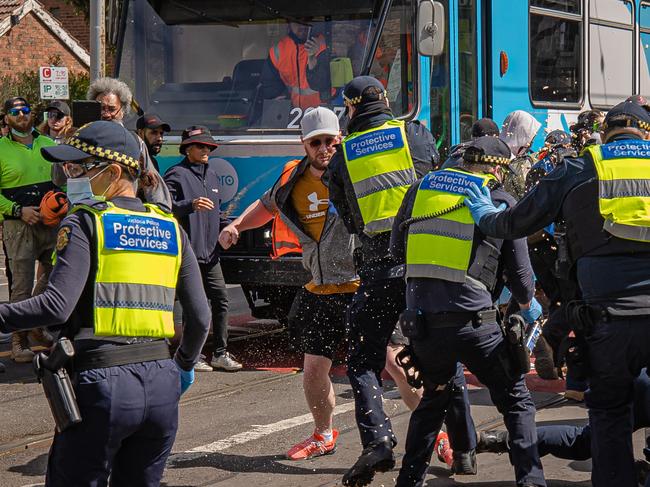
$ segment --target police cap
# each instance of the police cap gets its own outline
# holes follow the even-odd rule
[[[354,78],[345,86],[343,94],[344,101],[346,105],[353,106],[375,101],[378,101],[386,98],[387,94],[384,87],[380,81],[373,77],[369,76],[359,76]]]
[[[511,152],[507,144],[499,138],[493,137],[481,137],[468,144],[463,154],[463,159],[466,163],[475,164],[479,164],[500,165],[507,166],[510,161]]]
[[[96,121],[85,125],[79,129],[63,144],[56,146],[42,148],[41,153],[46,160],[56,163],[69,162],[79,162],[91,156],[95,156],[112,162],[121,164],[139,172],[140,146],[134,135],[121,125],[117,123],[108,121]]]
[[[641,106],[634,102],[626,101],[613,107],[606,115],[603,127],[606,130],[618,127],[627,127],[638,128],[643,130],[650,131],[650,114]]]

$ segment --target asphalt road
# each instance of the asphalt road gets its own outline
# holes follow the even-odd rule
[[[258,335],[278,328],[277,322],[252,322],[239,288],[233,287],[230,291],[232,299],[231,325],[235,338],[230,349],[246,366],[244,371],[233,373],[214,372],[197,374],[197,382],[182,399],[180,410],[180,428],[163,480],[163,486],[282,486],[319,487],[339,485],[341,477],[356,459],[361,449],[354,421],[352,394],[342,366],[338,365],[333,371],[337,401],[335,427],[341,432],[336,454],[304,462],[290,462],[283,456],[293,444],[306,438],[312,431],[311,419],[304,403],[300,356],[288,351],[286,339],[282,333]],[[0,360],[7,364],[7,371],[0,378],[0,487],[43,486],[48,450],[53,432],[53,422],[40,386],[34,381],[30,366],[13,364],[8,359],[8,344],[0,347]],[[469,477],[451,477],[446,466],[433,460],[426,485],[440,487],[459,485],[482,487],[514,486],[512,469],[505,455],[484,454],[479,456],[479,475]],[[561,399],[562,381],[546,382],[531,374],[529,384],[538,407],[537,421],[542,424],[585,424],[587,411],[581,406],[567,403]],[[589,486],[590,463],[566,461],[547,457],[543,461],[549,487]],[[498,412],[491,404],[487,392],[479,386],[470,386],[472,413],[478,429],[503,428]],[[385,407],[400,441],[396,451],[400,464],[409,415],[391,383],[386,381]],[[377,476],[373,485],[392,486],[398,470]],[[642,457],[643,434],[635,434],[636,457]],[[7,288],[0,281],[0,299]]]

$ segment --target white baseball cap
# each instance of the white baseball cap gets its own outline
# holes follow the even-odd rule
[[[340,128],[338,118],[333,111],[324,107],[317,107],[309,111],[303,116],[301,123],[302,135],[304,140],[320,135],[326,135],[337,136],[340,132]]]

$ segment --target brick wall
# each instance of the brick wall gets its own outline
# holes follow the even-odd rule
[[[74,37],[86,50],[90,50],[89,27],[89,21],[85,18],[83,13],[76,11],[74,7],[62,0],[39,0],[46,10],[61,23],[68,33]]]
[[[62,65],[67,67],[72,71],[87,71],[87,69],[79,60],[32,12],[23,18],[21,22],[0,38],[0,55],[2,59],[0,66],[0,75],[8,75],[27,70],[34,70],[41,66],[48,65],[48,59],[54,55],[59,55],[62,61]]]

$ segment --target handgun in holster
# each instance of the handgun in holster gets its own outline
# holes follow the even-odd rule
[[[580,301],[573,301],[568,303],[567,310],[567,316],[570,321],[575,337],[566,338],[562,347],[567,365],[572,370],[572,374],[577,380],[582,381],[586,380],[589,375],[589,360],[588,349],[586,338],[590,333],[595,321],[591,307],[585,303]]]
[[[423,313],[419,310],[413,310],[407,309],[400,314],[398,322],[404,336],[408,338],[411,343],[414,340],[423,340],[426,336],[425,321]],[[421,388],[423,384],[421,374],[418,367],[414,352],[410,344],[404,347],[396,356],[396,363],[404,370],[408,384],[415,389]]]
[[[82,421],[71,380],[65,366],[75,354],[72,342],[66,338],[62,338],[57,341],[48,356],[43,353],[36,354],[33,360],[33,364],[38,380],[42,385],[55,421],[57,431],[62,432],[71,426]]]
[[[523,318],[517,314],[512,314],[507,317],[505,322],[502,326],[510,360],[511,370],[514,377],[530,372],[530,353],[526,343],[527,334],[526,333],[526,324]]]

